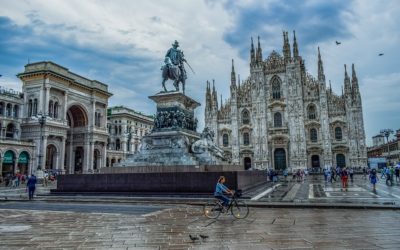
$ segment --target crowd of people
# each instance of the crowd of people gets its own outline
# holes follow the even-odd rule
[[[23,185],[28,181],[29,177],[27,174],[25,174],[17,173],[13,175],[11,174],[6,174],[4,177],[0,175],[0,186],[2,186],[12,188],[17,188],[21,186],[19,185]],[[51,181],[51,183],[55,181],[57,177],[57,174],[55,173],[45,171],[44,173],[43,180],[43,186],[47,186]]]

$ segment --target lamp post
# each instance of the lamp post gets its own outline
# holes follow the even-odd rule
[[[395,132],[391,129],[382,129],[380,132],[381,135],[385,137],[386,137],[387,141],[388,157],[387,156],[388,160],[388,161],[390,165],[390,150],[389,146],[388,139],[391,133],[392,134]]]
[[[38,121],[40,125],[40,140],[39,149],[39,153],[38,157],[39,157],[38,161],[38,165],[37,170],[42,170],[42,165],[43,147],[43,128],[46,122],[47,116],[41,113],[39,113],[37,117],[38,117]]]

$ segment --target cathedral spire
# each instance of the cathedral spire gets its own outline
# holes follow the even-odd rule
[[[222,98],[222,93],[220,96],[220,102],[221,110],[223,105]]]
[[[240,91],[240,74],[238,74],[238,88]]]
[[[254,63],[256,59],[255,57],[255,53],[253,41],[253,37],[251,37],[251,43],[250,58],[250,62],[253,63]]]
[[[345,95],[347,95],[351,93],[351,85],[349,76],[348,76],[346,64],[344,65],[345,71],[344,86],[344,91]]]
[[[357,78],[355,68],[353,63],[352,66],[352,81],[351,79],[353,94],[357,94],[359,93],[359,89],[358,80]]]
[[[258,62],[262,62],[262,51],[260,43],[260,38],[258,35],[258,43],[257,50],[256,61]]]
[[[206,112],[211,109],[211,98],[210,85],[208,79],[206,82]]]
[[[295,32],[293,29],[293,37],[294,35],[293,42],[293,56],[296,60],[297,59],[299,58],[299,54],[297,42]]]
[[[288,32],[284,31],[283,32],[284,43],[283,48],[283,53],[285,62],[289,62],[291,58],[290,44],[289,43],[288,36]]]
[[[213,78],[212,82],[213,80],[213,89],[212,93],[213,103],[213,107],[217,109],[218,109],[218,103],[217,96],[217,92],[215,88],[215,81]]]
[[[332,89],[331,80],[329,80],[330,93],[332,94]]]
[[[231,76],[231,86],[237,85],[236,84],[236,75],[234,67],[234,59],[232,59],[232,63]]]
[[[321,57],[320,50],[319,46],[318,49],[318,80],[321,81],[325,82],[325,78],[323,64]]]

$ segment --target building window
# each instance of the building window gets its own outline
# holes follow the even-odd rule
[[[282,116],[280,112],[278,112],[274,114],[274,127],[282,127]]]
[[[317,134],[317,130],[315,128],[311,128],[313,129],[310,129],[310,138],[311,142],[317,142],[318,138]]]
[[[51,101],[50,99],[48,109],[48,113],[50,117],[53,117],[53,109],[54,107],[52,99]]]
[[[120,140],[118,139],[116,139],[116,143],[115,141],[116,145],[115,150],[120,150],[121,148]]]
[[[0,115],[4,115],[4,103],[2,102],[0,102]]]
[[[28,103],[28,117],[31,117],[32,116],[33,106],[32,100],[30,99]]]
[[[13,113],[14,117],[14,118],[18,118],[19,114],[19,106],[18,105],[14,105],[14,115]]]
[[[36,99],[34,99],[33,104],[33,116],[36,116],[38,112],[38,100]]]
[[[12,115],[12,106],[9,102],[6,107],[6,115],[7,117],[11,117]]]
[[[342,140],[342,131],[341,127],[336,127],[335,130],[335,139],[339,141]]]
[[[245,124],[249,124],[250,122],[250,116],[248,111],[246,110],[245,109],[242,113],[242,123]]]
[[[308,110],[308,117],[311,121],[312,120],[316,119],[316,109],[314,105],[309,105]]]
[[[223,146],[226,147],[229,145],[229,141],[228,134],[223,134]]]
[[[243,132],[243,144],[245,145],[249,145],[250,143],[250,138],[249,133],[245,132],[244,134]]]
[[[54,112],[53,117],[57,119],[58,117],[58,112],[59,106],[58,102],[55,102],[54,105]]]
[[[274,77],[272,80],[272,98],[275,99],[280,99],[281,97],[281,85],[280,81],[278,77]]]

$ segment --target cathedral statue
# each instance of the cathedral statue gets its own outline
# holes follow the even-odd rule
[[[165,86],[165,82],[169,79],[174,81],[173,84],[176,91],[179,91],[179,83],[183,84],[182,85],[182,90],[184,94],[185,90],[185,82],[187,78],[186,69],[185,71],[184,63],[188,64],[187,63],[182,50],[178,49],[179,45],[178,41],[175,40],[171,47],[167,52],[165,56],[164,64],[161,68],[162,72],[162,85],[165,92],[168,92]]]

